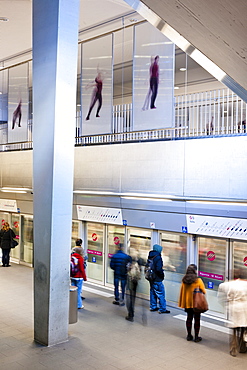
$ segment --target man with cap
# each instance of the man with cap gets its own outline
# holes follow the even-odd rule
[[[155,277],[154,278],[150,283],[150,310],[151,312],[156,311],[161,314],[166,313],[170,313],[170,311],[166,309],[165,289],[163,284],[164,276],[163,265],[163,261],[161,255],[162,250],[162,246],[161,246],[157,244],[153,245],[153,250],[149,252],[148,258],[149,260],[153,260],[153,269],[155,273]],[[159,303],[159,307],[158,308],[157,299]]]

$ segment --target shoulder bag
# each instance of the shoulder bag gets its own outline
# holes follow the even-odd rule
[[[208,309],[208,304],[204,293],[198,288],[196,288],[193,293],[193,308],[194,312],[199,313],[203,313],[207,311]]]

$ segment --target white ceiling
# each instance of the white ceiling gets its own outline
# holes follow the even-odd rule
[[[246,39],[247,31],[247,0],[142,0],[141,2],[145,4],[163,19],[167,23],[199,50],[223,70],[229,76],[235,81],[247,90],[247,43]],[[128,2],[132,4],[137,4],[139,0],[129,0]]]
[[[169,24],[206,55],[243,87],[247,88],[247,44],[246,40],[247,28],[246,15],[247,17],[247,0],[242,0],[143,0],[142,2],[146,4],[157,13]],[[10,20],[7,22],[0,21],[0,61],[22,52],[26,50],[30,50],[32,46],[32,0],[0,0],[0,17],[6,17]],[[91,26],[129,12],[133,10],[124,0],[81,0],[79,30],[87,28]],[[138,0],[132,0],[134,4]]]
[[[31,49],[32,45],[32,0],[0,0],[0,17],[6,17],[10,20],[7,22],[0,21],[0,61],[17,54],[23,51]],[[127,13],[134,10],[122,0],[81,0],[79,26],[79,30],[86,28],[106,20],[111,19],[119,15]]]

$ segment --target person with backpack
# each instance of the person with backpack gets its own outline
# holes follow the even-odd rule
[[[82,248],[83,240],[80,238],[78,238],[75,243],[77,247],[81,247],[83,250],[84,267],[85,272],[86,274],[87,263],[88,257],[84,250],[83,246]],[[82,296],[81,295],[81,299],[83,300],[86,298]]]
[[[164,279],[163,262],[161,255],[162,250],[162,246],[155,244],[153,246],[153,250],[149,252],[148,259],[145,270],[145,279],[149,280],[150,286],[150,311],[152,312],[157,311],[161,314],[166,313],[171,313],[166,308],[165,290],[163,282]],[[159,308],[157,302],[157,301],[159,301]]]
[[[82,301],[81,295],[82,291],[83,282],[87,280],[86,274],[84,269],[83,248],[77,246],[72,249],[70,265],[70,270],[71,284],[72,286],[76,286],[78,288],[77,293],[77,305],[78,309],[80,309],[84,308]]]
[[[138,283],[138,282],[141,278],[141,274],[140,261],[136,259],[133,258],[131,264],[130,262],[127,266],[127,292],[126,296],[128,315],[124,318],[127,320],[133,322],[134,320],[134,311],[136,294]]]
[[[124,306],[124,299],[125,291],[127,280],[127,265],[132,262],[132,258],[130,256],[123,252],[122,248],[122,244],[119,244],[117,252],[111,257],[110,266],[110,268],[114,270],[114,291],[115,299],[112,304]],[[119,283],[121,283],[121,299],[120,301],[119,288]]]

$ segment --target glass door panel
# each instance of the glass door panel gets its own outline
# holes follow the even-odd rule
[[[33,265],[33,220],[32,216],[23,216],[25,215],[21,216],[21,233],[20,254],[20,261],[21,261],[28,264]]]
[[[219,284],[225,281],[226,277],[226,271],[228,258],[227,241],[222,239],[218,239],[210,238],[199,237],[198,240],[199,261],[198,266],[198,276],[201,277],[204,282],[207,293],[207,297],[209,305],[210,310],[223,313],[223,307],[219,302],[217,296],[218,288]]]
[[[87,277],[95,280],[103,282],[103,255],[104,233],[104,225],[95,223],[87,223],[87,252],[88,256],[87,267]]]
[[[79,230],[79,222],[77,221],[72,221],[72,227],[71,244],[71,248],[73,248],[75,246],[76,242],[77,238],[78,240]]]
[[[145,230],[146,229],[133,228],[129,228],[128,231],[128,252],[131,256],[133,258],[138,258],[142,265],[144,266],[144,265],[147,261],[148,254],[151,249],[151,231]],[[147,280],[145,279],[143,271],[144,267],[142,267],[142,275],[141,279],[138,284],[138,293],[149,295],[149,284]]]
[[[20,255],[20,232],[19,225],[20,217],[19,215],[15,215],[13,214],[11,218],[11,227],[14,232],[16,236],[16,238],[15,238],[18,243],[18,247],[17,245],[14,249],[11,249],[11,257],[19,261]]]
[[[121,226],[113,226],[109,225],[108,228],[107,241],[108,239],[108,254],[106,260],[106,282],[110,284],[113,284],[113,271],[110,267],[110,260],[113,254],[115,254],[115,253],[118,248],[119,244],[120,244],[124,245],[125,229],[125,227]]]
[[[234,279],[234,276],[239,276],[243,279],[247,279],[247,243],[245,242],[234,241],[233,244],[233,276],[230,277]]]
[[[163,248],[162,254],[164,273],[165,271],[165,280],[164,280],[166,292],[166,299],[173,302],[177,303],[179,295],[180,287],[182,278],[186,272],[187,264],[187,236],[183,235],[162,232],[161,235],[161,244]]]

